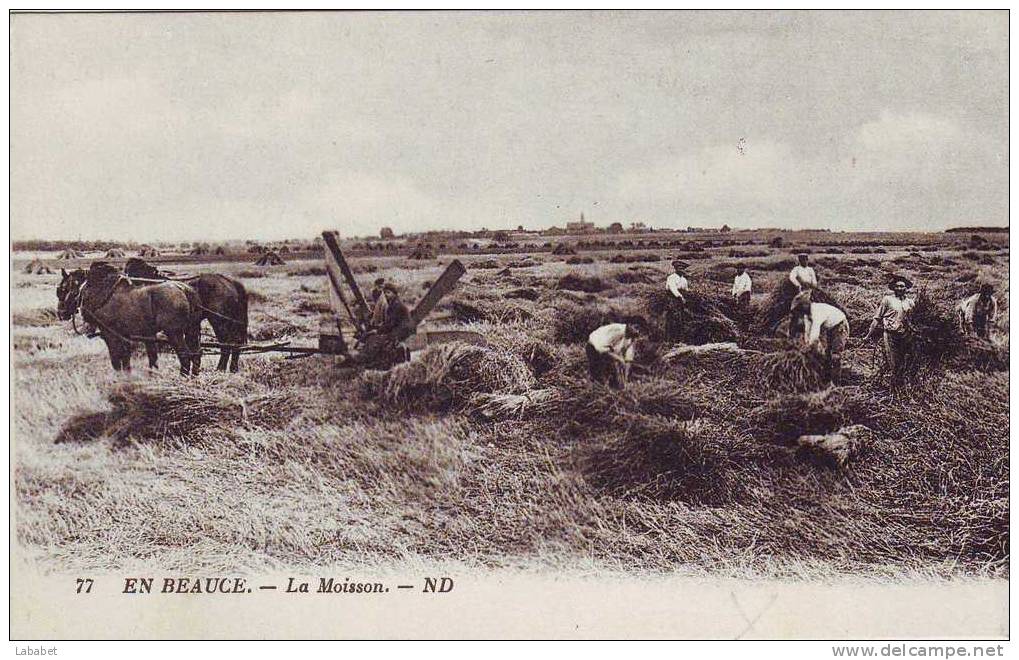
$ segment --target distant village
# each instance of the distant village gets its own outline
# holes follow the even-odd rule
[[[396,251],[406,247],[425,246],[442,250],[516,249],[526,247],[553,247],[555,237],[578,237],[578,247],[596,248],[619,245],[666,247],[677,243],[673,241],[651,241],[648,234],[687,234],[716,235],[753,233],[780,236],[784,233],[800,231],[831,232],[827,229],[749,228],[732,229],[727,223],[717,227],[656,228],[641,221],[613,222],[599,228],[581,213],[579,219],[543,229],[526,229],[520,224],[516,229],[440,230],[399,234],[387,226],[380,227],[377,235],[349,237],[344,240],[348,248],[370,251]],[[151,257],[166,253],[198,255],[261,255],[269,253],[284,255],[294,252],[317,252],[322,250],[322,237],[309,239],[287,239],[272,241],[255,240],[158,242],[144,243],[130,241],[45,239],[12,241],[12,250],[34,252],[100,252],[117,258],[121,252]],[[947,229],[946,233],[970,232],[987,233],[1008,233],[1008,227],[972,226]],[[734,235],[731,241],[739,242]]]

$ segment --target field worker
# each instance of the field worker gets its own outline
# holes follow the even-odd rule
[[[375,327],[379,327],[384,323],[386,310],[388,306],[388,300],[385,295],[384,288],[386,283],[385,278],[379,278],[375,279],[370,295],[371,300],[373,304],[371,316],[371,324]]]
[[[797,256],[798,264],[792,268],[789,274],[789,280],[801,291],[808,289],[818,288],[818,279],[815,271],[812,267],[808,265],[808,253],[799,253]]]
[[[380,277],[374,280],[370,295],[372,302],[377,301],[380,296],[383,295],[383,289],[386,283],[385,277]]]
[[[607,383],[613,388],[620,389],[625,385],[635,353],[635,340],[637,333],[633,324],[611,323],[598,328],[590,334],[586,349],[590,377],[594,382]]]
[[[737,274],[733,282],[732,293],[736,306],[737,311],[744,312],[749,309],[752,289],[752,281],[745,265],[742,264],[737,267]]]
[[[675,260],[671,263],[675,271],[667,277],[666,284],[669,291],[675,298],[683,300],[682,292],[689,290],[689,283],[685,275],[686,270],[690,265],[680,260]]]
[[[959,305],[958,309],[961,325],[964,332],[968,334],[975,331],[976,335],[987,340],[990,334],[990,328],[996,319],[998,308],[996,300],[993,295],[993,285],[986,283],[980,287],[980,292],[962,301]]]
[[[392,333],[408,326],[410,318],[410,313],[408,307],[400,300],[399,293],[395,285],[391,283],[386,283],[383,287],[382,295],[380,301],[384,299],[386,302],[384,317],[381,324],[378,327],[380,333],[385,334]],[[402,341],[403,337],[399,337],[396,341]]]
[[[804,291],[795,297],[791,306],[791,314],[800,317],[798,325],[803,328],[804,344],[809,347],[817,347],[822,336],[825,338],[825,353],[829,370],[829,380],[837,382],[841,372],[841,359],[850,335],[849,323],[846,314],[838,308],[829,304],[811,302],[810,291]]]
[[[904,364],[909,328],[909,316],[915,305],[915,300],[906,297],[907,291],[913,286],[911,281],[899,275],[890,282],[889,287],[892,293],[883,297],[878,306],[866,338],[875,340],[882,332],[885,352],[893,380],[897,380]]]

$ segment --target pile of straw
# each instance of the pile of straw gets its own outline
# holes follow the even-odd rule
[[[521,393],[533,388],[536,382],[530,368],[522,359],[508,351],[487,346],[472,345],[457,342],[428,348],[416,359],[385,372],[366,372],[362,376],[363,393],[374,399],[409,410],[427,410],[441,412],[464,407],[476,393]]]
[[[790,394],[771,399],[756,408],[746,421],[748,432],[760,442],[782,445],[794,445],[799,436],[807,434],[826,434],[845,426],[860,424],[872,427],[881,422],[884,403],[858,387],[841,387],[803,394]]]
[[[622,414],[615,419],[623,431],[597,435],[576,448],[575,459],[578,467],[589,483],[597,489],[622,497],[658,500],[678,500],[698,504],[720,505],[744,500],[749,496],[753,481],[747,477],[777,449],[723,435],[703,421],[683,421],[662,415]]]
[[[688,291],[683,293],[684,302],[680,303],[674,296],[662,287],[647,287],[641,294],[647,315],[659,324],[661,334],[666,341],[693,344],[736,341],[741,335],[736,321],[731,297],[721,294],[713,294],[697,291]]]
[[[576,291],[591,293],[597,293],[610,288],[610,285],[605,283],[600,277],[594,276],[586,276],[575,273],[569,273],[558,280],[556,287],[561,290]]]
[[[115,438],[188,438],[199,440],[198,431],[203,437],[210,431],[228,432],[234,428],[281,428],[287,425],[299,403],[288,391],[269,391],[253,394],[247,388],[233,387],[224,382],[206,387],[195,381],[174,380],[133,381],[117,384],[107,396],[113,410],[106,416],[106,433]]]
[[[804,347],[772,352],[749,353],[745,362],[742,381],[744,385],[766,392],[804,392],[818,389],[828,383],[828,367],[822,355],[816,349]]]

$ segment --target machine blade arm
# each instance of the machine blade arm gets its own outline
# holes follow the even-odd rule
[[[331,256],[333,260],[353,294],[356,311],[366,320],[370,317],[370,312],[366,302],[346,261],[339,247],[337,231],[324,231],[322,235],[329,252],[327,259]],[[331,278],[336,285],[335,279]]]
[[[453,260],[436,281],[410,314],[410,326],[414,328],[431,312],[441,299],[453,289],[460,278],[466,273],[466,269],[459,260]]]

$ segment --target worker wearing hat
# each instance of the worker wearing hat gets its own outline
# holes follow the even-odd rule
[[[398,290],[394,284],[388,282],[383,284],[376,306],[376,311],[384,304],[384,309],[380,322],[375,323],[373,313],[373,327],[364,341],[364,353],[368,364],[378,368],[386,368],[409,358],[409,352],[401,343],[411,333],[410,313],[407,307],[400,299]]]
[[[675,297],[680,299],[684,298],[682,292],[689,290],[689,283],[685,275],[686,270],[690,266],[686,262],[677,259],[672,261],[673,273],[669,275],[666,281],[666,285],[670,293]]]
[[[410,317],[410,313],[408,307],[400,300],[398,288],[393,284],[388,282],[383,285],[383,295],[387,302],[383,323],[379,327],[379,332],[383,334],[402,332],[407,327]],[[401,341],[404,337],[400,337],[397,341]]]
[[[668,305],[665,314],[666,337],[671,340],[679,340],[686,315],[686,301],[683,294],[689,290],[689,283],[685,275],[685,271],[690,266],[685,262],[679,259],[672,261],[674,272],[667,277],[666,285],[671,297],[672,304]]]
[[[979,293],[972,295],[961,302],[957,309],[962,329],[967,334],[974,333],[984,339],[989,339],[990,329],[997,317],[998,306],[993,294],[993,285],[985,282],[981,287]]]
[[[890,294],[883,296],[875,312],[873,320],[867,335],[867,339],[875,339],[882,335],[885,352],[892,375],[893,382],[898,380],[902,370],[907,346],[907,340],[909,329],[909,317],[915,305],[915,299],[905,297],[914,284],[905,276],[895,276],[889,282]]]
[[[805,252],[797,253],[797,265],[792,268],[789,274],[789,281],[793,283],[800,291],[817,288],[818,284],[818,279],[814,268],[808,265],[809,254]]]
[[[385,314],[389,302],[384,293],[384,288],[386,281],[384,277],[380,277],[375,280],[370,294],[370,298],[373,304],[371,316],[371,322],[373,326],[378,327],[382,325],[385,319]]]

